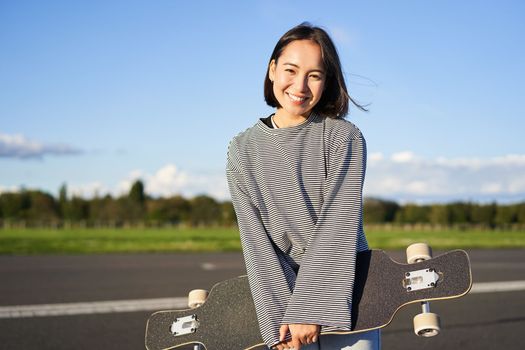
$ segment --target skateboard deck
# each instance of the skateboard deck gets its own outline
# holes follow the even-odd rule
[[[420,302],[456,298],[467,294],[472,286],[470,262],[467,253],[461,250],[451,251],[425,261],[409,264],[394,262],[383,250],[371,250],[357,253],[356,276],[353,295],[352,314],[352,331],[321,333],[321,334],[342,334],[362,332],[385,327],[390,323],[398,310],[405,305]],[[208,350],[219,350],[230,349],[235,350],[264,348],[256,316],[255,309],[248,282],[247,276],[241,276],[214,284],[205,303],[194,309],[160,311],[152,314],[147,323],[145,338],[145,345],[148,350],[162,350],[178,348],[190,344],[201,344]]]

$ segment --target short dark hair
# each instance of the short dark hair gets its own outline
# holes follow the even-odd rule
[[[279,108],[281,107],[273,92],[273,84],[269,77],[269,73],[270,65],[273,60],[277,61],[288,44],[296,40],[312,40],[320,46],[324,66],[326,73],[325,87],[320,100],[313,109],[313,111],[323,116],[333,118],[344,118],[348,112],[348,105],[350,101],[361,110],[366,111],[364,107],[355,102],[348,93],[342,71],[339,57],[335,46],[329,35],[324,29],[313,26],[309,22],[304,22],[288,31],[280,38],[275,47],[270,58],[264,84],[264,95],[266,103],[272,107]]]

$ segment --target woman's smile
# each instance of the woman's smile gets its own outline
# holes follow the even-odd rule
[[[286,92],[286,93],[292,101],[295,104],[300,105],[304,103],[308,98],[309,97],[304,96],[302,97],[289,92]]]

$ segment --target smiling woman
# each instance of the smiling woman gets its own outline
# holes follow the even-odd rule
[[[306,25],[297,27],[285,34],[277,43],[271,55],[269,66],[264,83],[264,94],[267,104],[278,109],[277,114],[282,106],[283,100],[279,90],[286,88],[293,94],[294,89],[298,89],[295,101],[299,103],[300,97],[308,97],[308,89],[312,89],[310,93],[316,92],[316,102],[311,98],[307,102],[310,107],[305,113],[311,110],[331,118],[343,117],[347,114],[349,101],[362,110],[366,110],[363,106],[359,105],[349,96],[336,48],[327,33],[323,30],[312,30]]]
[[[321,331],[350,330],[356,252],[368,249],[362,222],[362,192],[366,162],[366,144],[360,130],[353,124],[343,119],[347,112],[350,101],[337,52],[329,36],[323,29],[306,24],[302,24],[285,33],[278,42],[269,60],[264,91],[267,104],[276,108],[275,113],[266,118],[262,118],[251,128],[238,135],[231,141],[228,152],[227,177],[232,200],[237,216],[245,262],[262,336],[268,346],[277,349],[337,350],[341,349],[364,350],[378,349],[380,345],[379,332],[375,331],[352,336],[319,335]]]

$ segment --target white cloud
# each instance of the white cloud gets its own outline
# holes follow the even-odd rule
[[[92,198],[96,196],[102,196],[111,192],[109,188],[100,182],[96,181],[85,184],[74,185],[68,185],[68,196],[77,196],[87,198]]]
[[[403,151],[387,157],[380,153],[372,153],[368,158],[373,160],[368,163],[367,176],[365,183],[365,195],[385,197],[401,200],[448,200],[452,199],[509,200],[525,200],[525,155],[513,154],[498,157],[482,158],[478,157],[466,158],[455,158],[439,157],[435,159],[426,159],[417,155],[411,151]]]
[[[80,150],[68,145],[62,144],[44,144],[40,142],[28,139],[20,134],[16,134],[12,135],[0,133],[0,157],[25,159],[30,158],[41,158],[45,155],[68,155],[81,153]]]
[[[0,194],[3,193],[11,192],[15,192],[19,191],[19,188],[15,186],[4,186],[0,185]]]
[[[81,183],[67,182],[67,190],[69,196],[77,196],[85,198],[92,198],[96,196],[102,197],[108,194],[117,197],[128,194],[135,180],[142,180],[144,184],[146,194],[158,197],[167,197],[175,195],[181,195],[187,198],[191,198],[197,195],[206,194],[218,200],[227,200],[230,198],[224,171],[193,173],[181,170],[173,164],[166,164],[152,173],[138,169],[130,171],[125,177],[112,186],[99,181],[94,181],[86,183]],[[15,186],[8,187],[0,185],[0,193],[5,192],[18,192],[22,188]]]
[[[391,160],[394,162],[399,163],[407,163],[416,161],[416,157],[414,153],[410,151],[406,151],[402,152],[395,153],[391,156]]]
[[[420,180],[416,180],[408,183],[407,186],[408,191],[417,194],[424,194],[429,192],[431,184],[425,181]]]
[[[452,158],[440,157],[436,159],[437,163],[446,167],[467,168],[474,170],[478,170],[484,167],[492,166],[507,167],[521,167],[525,166],[525,155],[514,154],[511,154],[503,156],[488,158],[479,158],[475,157],[471,158]]]
[[[374,153],[370,153],[369,152],[368,157],[367,161],[369,165],[371,163],[376,163],[381,161],[384,159],[384,155],[380,152],[376,152]]]
[[[148,176],[146,188],[146,192],[164,196],[176,193],[182,193],[188,186],[192,185],[192,180],[194,177],[177,169],[177,167],[173,164],[169,164],[159,169],[153,176]]]
[[[175,164],[166,164],[153,173],[148,173],[138,170],[133,171],[124,179],[120,181],[115,192],[116,195],[121,195],[128,192],[135,180],[140,179],[144,182],[146,193],[155,196],[165,196],[181,195],[185,197],[193,197],[200,194],[206,194],[221,200],[229,198],[229,194],[226,179],[223,171],[214,173],[202,173],[196,174],[181,170]]]

